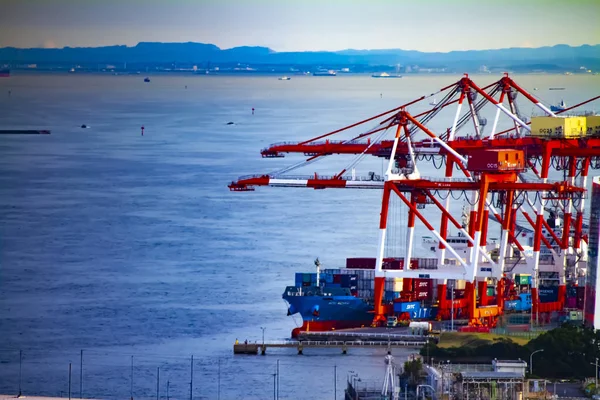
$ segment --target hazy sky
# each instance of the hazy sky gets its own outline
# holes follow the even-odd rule
[[[600,0],[379,0],[109,0],[0,0],[0,46],[31,47],[95,46],[122,44],[131,46],[141,41],[183,42],[188,41],[211,43],[223,48],[245,45],[266,46],[278,51],[402,48],[423,51],[442,51],[515,47],[535,47],[558,44],[600,44]]]

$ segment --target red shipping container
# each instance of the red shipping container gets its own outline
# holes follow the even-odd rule
[[[576,308],[577,306],[577,299],[572,297],[573,298],[568,298],[566,304],[567,302],[567,308]]]
[[[416,298],[418,301],[425,300],[431,300],[432,294],[432,292],[430,291],[417,291],[416,294]]]
[[[346,263],[346,268],[353,269],[375,269],[376,265],[376,258],[347,258]]]
[[[523,150],[508,149],[481,149],[471,153],[468,162],[468,171],[483,172],[506,171],[523,170],[524,154]]]
[[[391,258],[385,258],[383,261],[382,269],[387,270],[402,270],[403,268],[403,259]]]
[[[430,279],[421,279],[415,278],[413,281],[413,290],[416,291],[431,291],[432,289],[432,280]]]
[[[351,269],[375,269],[377,261],[376,258],[346,258],[346,268]],[[404,259],[400,258],[384,258],[382,268],[384,270],[402,270],[404,265]],[[418,269],[419,265],[419,259],[411,259],[411,269]]]
[[[340,274],[334,274],[333,277],[333,283],[339,283],[341,284],[342,279],[342,275]]]

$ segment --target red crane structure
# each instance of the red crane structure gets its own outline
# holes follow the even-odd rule
[[[374,324],[382,323],[389,311],[383,303],[385,277],[401,277],[405,288],[410,287],[412,279],[438,279],[438,305],[440,318],[448,318],[450,310],[464,309],[471,325],[495,326],[496,318],[503,313],[503,300],[508,292],[507,273],[531,274],[533,278],[531,294],[534,315],[563,310],[567,269],[579,269],[585,261],[584,207],[588,170],[600,168],[600,139],[589,132],[543,134],[532,132],[531,123],[520,112],[516,100],[519,93],[548,116],[553,117],[600,98],[596,97],[555,113],[522,88],[506,74],[498,81],[481,88],[466,75],[458,82],[378,115],[303,142],[274,144],[260,152],[263,157],[283,157],[285,153],[300,153],[309,156],[307,160],[275,173],[242,177],[228,186],[233,191],[253,191],[255,186],[306,187],[317,189],[336,188],[383,189],[379,246],[375,271]],[[408,219],[403,268],[395,271],[384,270],[388,216],[391,196],[397,197],[408,209]],[[332,154],[355,154],[354,160],[340,172],[331,176],[286,176],[288,172]],[[422,269],[412,253],[415,224],[417,218],[434,235],[439,252],[435,262]],[[559,300],[551,303],[540,303],[537,277],[540,271],[559,273]],[[384,175],[356,176],[353,169],[367,154],[390,160]],[[468,226],[459,223],[449,210],[452,192],[465,196],[471,206]],[[439,112],[454,103],[457,107],[452,125],[438,136],[427,127]],[[488,219],[496,220],[501,226],[501,238],[497,256],[492,257],[487,250]],[[449,224],[454,226],[468,242],[469,255],[461,256],[447,239]],[[333,135],[378,119],[383,119],[375,127],[348,140],[330,140]],[[521,215],[531,226],[534,232],[533,243],[523,246],[517,236],[517,215]],[[449,302],[446,295],[448,280],[462,280],[466,282],[465,298]],[[406,108],[444,92],[444,98],[432,108],[413,116]],[[445,165],[443,177],[423,177],[417,165],[429,160],[439,169]],[[496,110],[491,132],[484,135],[486,120],[479,115],[485,104],[492,104]],[[550,209],[558,211],[563,217],[563,229],[558,231],[546,221],[544,213]],[[440,215],[439,230],[420,211],[426,204]],[[496,133],[501,113],[509,118],[511,128]],[[495,299],[487,298],[486,287],[489,280],[498,285]],[[459,136],[458,131],[472,122],[474,136]],[[563,180],[549,181],[550,172],[562,171]],[[389,128],[395,128],[394,140],[382,140]],[[463,177],[452,177],[454,170],[461,170]],[[526,177],[525,170],[533,172],[534,178]],[[467,105],[467,112],[461,116],[462,105]],[[542,248],[551,255],[550,259],[542,254]]]

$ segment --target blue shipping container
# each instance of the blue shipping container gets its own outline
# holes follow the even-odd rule
[[[430,319],[434,318],[437,314],[437,308],[429,307],[425,307],[421,308],[417,311],[411,313],[411,319]]]
[[[302,286],[303,280],[303,273],[296,273],[295,276],[295,286],[297,287]]]
[[[410,312],[414,312],[419,310],[420,308],[420,302],[403,302],[399,303],[395,303],[394,306],[394,312],[399,313]]]
[[[556,286],[548,287],[540,286],[538,290],[540,302],[545,303],[558,301],[558,287]]]

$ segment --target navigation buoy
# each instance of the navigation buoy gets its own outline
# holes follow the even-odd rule
[[[227,125],[234,125],[234,122],[228,122]]]
[[[144,129],[145,129],[143,125],[141,128],[141,136],[144,136]]]
[[[82,123],[81,128],[85,128],[83,129],[88,128],[90,127],[85,124],[83,124]]]
[[[256,109],[252,108],[252,115],[254,115],[255,110]]]

